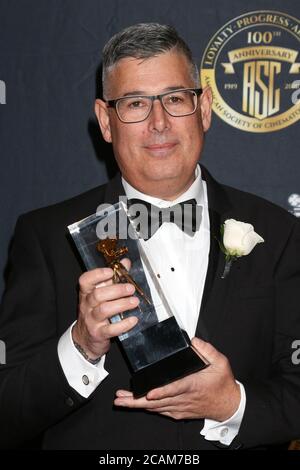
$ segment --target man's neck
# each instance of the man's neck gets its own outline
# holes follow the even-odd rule
[[[202,186],[201,181],[201,169],[199,165],[197,165],[195,172],[193,176],[189,182],[179,191],[167,191],[168,187],[164,192],[160,191],[150,191],[145,188],[141,189],[138,188],[129,183],[123,176],[122,179],[122,183],[124,187],[126,195],[132,198],[137,198],[146,200],[155,204],[152,198],[158,200],[155,202],[162,201],[172,201],[181,202],[182,198],[182,195],[184,199],[186,193],[188,193],[189,199],[193,197],[197,199],[202,199],[201,190]],[[192,195],[191,197],[190,192]]]

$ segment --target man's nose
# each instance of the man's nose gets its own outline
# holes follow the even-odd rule
[[[162,132],[166,129],[170,127],[169,119],[169,115],[168,114],[163,107],[163,106],[159,99],[155,99],[153,102],[153,106],[149,117],[149,123],[150,129],[158,132]]]

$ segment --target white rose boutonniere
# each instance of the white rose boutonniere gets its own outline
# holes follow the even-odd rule
[[[225,278],[229,272],[232,262],[233,261],[240,257],[248,255],[258,243],[264,242],[264,239],[254,231],[254,228],[251,224],[238,221],[234,219],[227,219],[221,227],[221,231],[222,241],[219,241],[220,248],[225,255],[225,266],[223,275],[220,277]]]

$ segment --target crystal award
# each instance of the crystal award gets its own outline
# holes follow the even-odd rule
[[[113,282],[121,282],[132,283],[135,287],[135,295],[139,297],[139,305],[134,309],[115,315],[109,319],[112,323],[121,321],[129,316],[134,316],[138,317],[138,323],[129,331],[119,336],[118,338],[128,360],[132,374],[131,379],[131,387],[135,397],[143,396],[152,389],[166,384],[207,367],[208,363],[196,353],[192,346],[189,338],[178,318],[174,314],[171,307],[172,302],[167,297],[160,279],[156,276],[153,267],[155,263],[155,254],[150,255],[147,251],[147,242],[141,236],[132,220],[126,204],[122,201],[113,205],[109,205],[86,218],[71,225],[68,228],[87,270],[107,266],[113,269]],[[130,261],[130,268],[128,272],[121,261],[127,257]]]

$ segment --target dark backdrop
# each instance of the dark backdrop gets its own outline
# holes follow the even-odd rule
[[[137,22],[155,21],[173,24],[191,46],[195,58],[200,61],[206,45],[215,32],[231,19],[248,11],[268,9],[277,10],[300,18],[300,0],[247,1],[232,0],[53,0],[0,0],[0,78],[6,85],[6,103],[0,105],[0,132],[1,178],[0,191],[1,219],[0,270],[4,268],[7,257],[7,250],[18,214],[65,199],[106,181],[113,171],[113,157],[107,145],[103,143],[93,116],[93,105],[96,93],[96,74],[101,58],[101,50],[107,39],[121,28]],[[214,115],[212,127],[207,137],[203,161],[216,178],[226,183],[260,195],[288,209],[292,209],[288,201],[290,193],[300,194],[299,122],[277,132],[256,134],[241,131],[230,126]],[[0,292],[3,285],[1,277]]]

